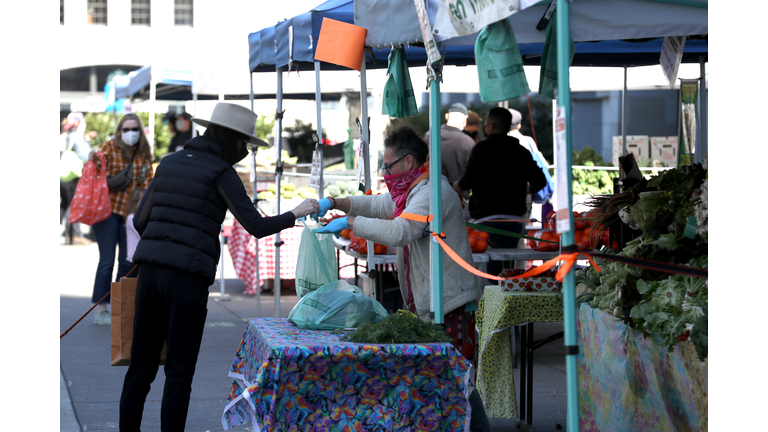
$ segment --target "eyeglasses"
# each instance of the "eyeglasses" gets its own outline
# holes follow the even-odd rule
[[[140,130],[140,128],[136,127],[134,128],[121,128],[121,130],[123,133],[131,131],[134,132],[139,132]]]
[[[408,156],[413,156],[409,153],[401,157],[394,162],[388,165],[385,165],[380,168],[385,174],[390,175],[391,175],[390,169],[396,164]]]

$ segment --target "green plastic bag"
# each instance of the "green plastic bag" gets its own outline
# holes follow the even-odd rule
[[[302,221],[304,227],[301,238],[295,272],[296,288],[297,296],[301,298],[325,284],[338,280],[338,270],[332,234],[318,234],[312,232],[312,228]]]
[[[406,61],[404,49],[401,47],[393,47],[389,56],[387,73],[389,76],[384,88],[384,96],[383,100],[382,113],[393,118],[403,118],[418,114],[418,110],[410,77]]]
[[[540,68],[540,77],[538,93],[542,96],[555,100],[555,90],[558,84],[558,76],[556,15],[553,14],[546,28],[546,38],[542,54]],[[569,65],[573,58],[575,47],[573,39],[569,37]]]
[[[477,68],[481,100],[486,103],[498,102],[516,98],[528,94],[530,90],[523,67],[523,62],[514,33],[506,20],[501,20],[484,28],[478,36],[474,47]]]
[[[386,309],[376,300],[366,296],[357,286],[351,285],[342,279],[324,285],[302,297],[288,315],[287,320],[302,329],[323,330],[329,330],[343,328],[356,328],[366,322],[378,322],[388,316]]]
[[[69,144],[68,149],[62,153],[60,159],[60,179],[65,182],[68,182],[81,177],[84,163],[73,150],[74,141],[69,143],[69,138],[66,139]]]

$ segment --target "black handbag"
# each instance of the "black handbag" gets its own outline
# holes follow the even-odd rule
[[[133,165],[133,161],[136,155],[137,149],[136,149],[127,167],[114,176],[107,176],[107,184],[110,191],[121,191],[128,187],[131,183],[132,179]]]

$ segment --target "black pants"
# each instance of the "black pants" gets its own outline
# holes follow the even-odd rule
[[[208,283],[198,275],[161,266],[141,264],[137,284],[136,305],[131,360],[125,379],[120,402],[120,430],[124,432],[140,430],[145,400],[158,371],[160,355],[164,340],[167,345],[166,359],[164,369],[166,378],[161,407],[161,428],[163,432],[184,431],[191,391],[191,385],[200,348],[207,313]]]
[[[73,237],[77,237],[81,235],[78,224],[71,224],[69,221],[69,212],[73,198],[74,198],[77,185],[79,181],[79,178],[66,182],[60,180],[60,223],[64,221],[67,237],[70,244]]]

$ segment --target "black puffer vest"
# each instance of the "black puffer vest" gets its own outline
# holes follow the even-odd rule
[[[226,169],[234,169],[223,158],[221,145],[203,135],[188,141],[183,149],[163,158],[155,173],[152,189],[152,207],[147,226],[142,235],[133,257],[134,263],[148,263],[199,274],[212,284],[215,279],[216,268],[220,255],[219,233],[227,211],[226,203],[217,190],[217,179]]]

